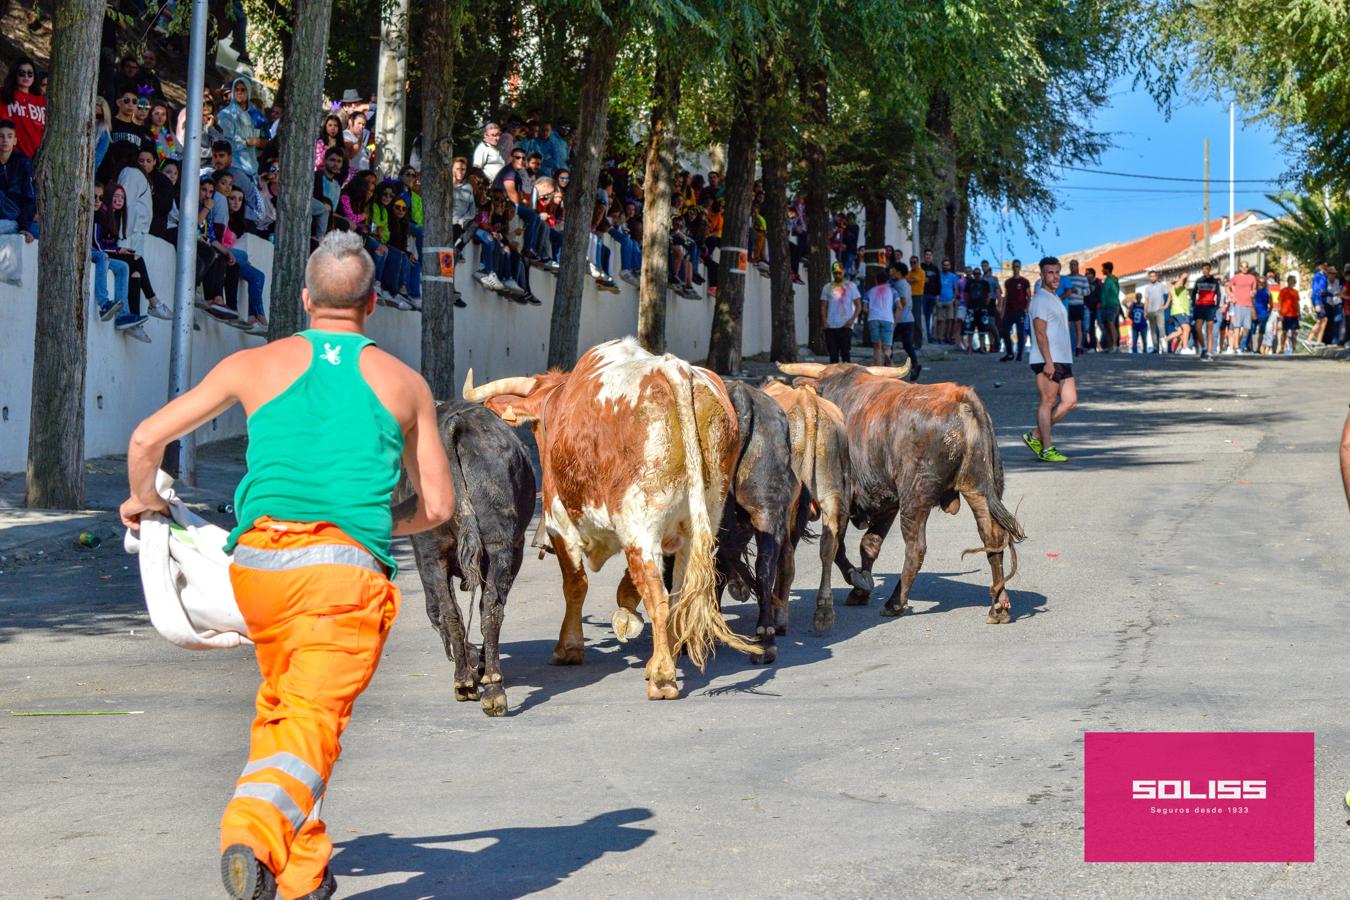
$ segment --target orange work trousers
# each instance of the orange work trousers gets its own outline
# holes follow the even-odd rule
[[[221,848],[240,843],[253,849],[257,859],[275,873],[280,894],[288,898],[303,896],[320,886],[333,846],[317,809],[341,749],[339,739],[349,721],[355,699],[370,682],[400,604],[400,594],[373,556],[333,524],[277,521],[263,517],[241,536],[229,571],[235,597],[254,644],[263,681],[256,698],[257,715],[251,729],[249,758],[222,819]]]

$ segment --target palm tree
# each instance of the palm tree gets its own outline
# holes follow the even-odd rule
[[[1350,261],[1350,203],[1336,202],[1310,195],[1299,195],[1287,192],[1267,197],[1282,210],[1279,214],[1262,213],[1274,220],[1269,232],[1272,243],[1310,269],[1323,261],[1330,263],[1339,269]]]

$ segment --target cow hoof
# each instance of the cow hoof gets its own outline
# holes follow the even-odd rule
[[[583,663],[584,653],[584,647],[556,649],[555,650],[550,661],[550,665],[562,666],[579,665]]]
[[[776,636],[785,636],[788,632],[787,625],[776,625],[774,631]]]
[[[454,688],[455,698],[457,702],[464,702],[479,699],[479,691],[475,682],[462,682],[456,681]]]
[[[814,627],[817,632],[828,632],[832,630],[835,624],[835,612],[832,606],[821,606],[816,609],[814,616]]]
[[[486,684],[482,691],[481,706],[485,714],[491,717],[498,717],[506,715],[508,708],[506,693],[502,684]]]
[[[667,681],[649,681],[647,688],[648,700],[671,700],[676,699],[680,696],[679,686],[672,680]]]
[[[750,662],[755,665],[768,665],[772,664],[776,661],[777,649],[776,645],[772,644],[763,647],[761,651],[750,654]]]
[[[850,574],[848,579],[851,585],[858,591],[863,591],[869,594],[874,589],[875,585],[874,577],[870,571],[855,568]]]
[[[867,606],[870,601],[871,593],[867,590],[855,589],[850,592],[845,601],[845,606]]]
[[[1000,610],[991,610],[987,617],[987,624],[1009,624],[1011,621],[1010,610],[1006,609]]]
[[[624,643],[639,636],[642,632],[644,623],[642,618],[626,608],[621,607],[615,611],[612,617],[612,626],[616,636],[620,642]]]
[[[907,605],[896,607],[888,603],[879,611],[882,617],[897,617],[903,615],[908,609]]]

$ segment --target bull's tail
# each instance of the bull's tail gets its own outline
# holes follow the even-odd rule
[[[459,419],[452,421],[446,439],[447,448],[456,494],[457,516],[459,520],[459,528],[457,536],[457,557],[461,574],[461,589],[471,593],[482,588],[483,582],[481,563],[484,554],[482,537],[472,499],[472,487],[466,478],[459,452]],[[468,607],[472,616],[473,603]]]
[[[959,481],[960,487],[982,496],[987,506],[990,517],[1003,537],[998,546],[972,548],[963,552],[962,556],[974,553],[999,553],[1007,550],[1010,554],[1010,568],[1004,579],[1004,584],[1011,579],[1018,569],[1015,544],[1025,539],[1025,533],[1015,514],[1002,501],[1003,473],[1001,459],[991,419],[982,403],[973,391],[969,391],[959,410],[964,423],[966,450]]]
[[[819,409],[816,403],[816,391],[808,386],[800,389],[809,395],[809,403],[798,404],[805,417],[805,441],[802,470],[800,477],[813,493],[819,489],[816,470],[817,454],[817,441]]]
[[[707,478],[697,425],[694,401],[696,378],[691,372],[668,369],[664,372],[676,401],[676,412],[684,453],[690,522],[688,560],[683,572],[675,573],[679,583],[678,598],[671,604],[670,625],[674,654],[685,648],[692,663],[702,669],[718,640],[744,652],[754,652],[756,648],[745,642],[731,630],[721,612],[716,590],[716,559],[715,534],[705,496]]]

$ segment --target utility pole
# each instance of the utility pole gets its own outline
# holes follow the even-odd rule
[[[1229,209],[1228,232],[1228,277],[1232,277],[1236,270],[1235,257],[1235,235],[1234,231],[1235,215],[1235,104],[1230,101],[1229,165]]]
[[[1203,175],[1204,185],[1204,219],[1202,228],[1204,237],[1203,252],[1203,262],[1211,262],[1210,225],[1209,184],[1209,141],[1206,137],[1204,141],[1204,171]]]
[[[195,174],[201,140],[208,11],[208,0],[194,0],[192,8],[184,144],[185,169],[190,169],[180,178],[178,203],[180,227],[177,235],[173,320],[171,336],[168,397],[171,401],[188,390],[191,376],[191,350],[196,262],[196,238],[194,225],[198,214],[198,180]],[[166,451],[166,467],[176,479],[187,485],[195,485],[195,433],[189,432]]]

